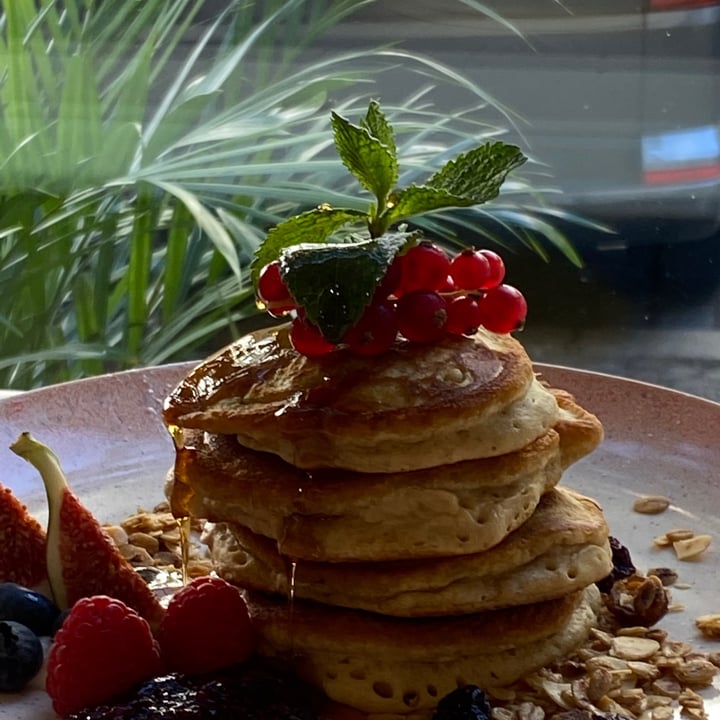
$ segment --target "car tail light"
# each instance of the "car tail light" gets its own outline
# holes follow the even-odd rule
[[[681,10],[705,7],[716,5],[720,5],[719,0],[649,0],[649,8],[651,11],[674,10]]]
[[[720,179],[720,128],[708,125],[645,135],[642,139],[642,163],[644,183],[648,185],[679,184],[689,184]]]

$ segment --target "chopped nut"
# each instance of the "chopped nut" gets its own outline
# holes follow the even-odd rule
[[[669,531],[665,533],[665,536],[670,544],[671,544],[677,541],[690,539],[694,537],[695,535],[694,531],[687,529],[682,528],[680,529],[674,529]]]
[[[633,504],[633,511],[644,514],[658,514],[666,510],[670,505],[670,499],[664,496],[655,495],[651,496],[644,496],[637,498]]]
[[[120,525],[105,525],[104,529],[114,542],[117,547],[128,543],[128,536],[125,530]]]
[[[673,541],[673,548],[679,560],[689,560],[699,558],[707,549],[711,542],[711,536],[706,534],[698,535],[691,538]]]
[[[675,714],[673,708],[668,706],[661,706],[653,708],[652,713],[652,720],[672,720]]]
[[[706,686],[711,684],[715,676],[718,672],[718,668],[710,661],[702,658],[694,658],[686,662],[673,670],[675,677],[682,683],[694,686]]]
[[[660,650],[660,644],[656,641],[651,639],[628,636],[620,636],[613,639],[611,650],[611,654],[626,660],[644,660],[652,656]]]
[[[530,702],[521,703],[516,712],[517,720],[544,720],[545,714],[544,710],[540,706]]]
[[[707,614],[697,617],[695,621],[696,626],[705,637],[712,639],[720,639],[720,613],[715,613],[713,614]]]
[[[660,676],[660,671],[656,665],[642,661],[627,661],[628,666],[635,676],[642,680],[653,680]]]
[[[605,668],[599,667],[589,673],[587,689],[587,696],[591,702],[596,703],[613,688],[614,684],[613,677],[610,671]]]
[[[153,555],[159,551],[160,547],[159,539],[147,533],[138,531],[131,533],[128,537],[128,542],[138,547],[142,547],[149,553]]]
[[[492,720],[514,720],[516,714],[511,710],[506,708],[500,707],[493,707],[491,715]]]
[[[651,686],[652,690],[659,695],[663,695],[670,698],[677,699],[680,695],[682,689],[679,682],[675,678],[669,677],[661,677],[654,681]]]

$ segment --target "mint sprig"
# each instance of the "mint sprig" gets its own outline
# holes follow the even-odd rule
[[[485,143],[449,161],[422,184],[398,189],[399,165],[393,128],[376,101],[371,101],[364,118],[356,125],[334,111],[330,116],[336,150],[345,166],[374,198],[366,212],[348,209],[337,209],[322,205],[280,223],[271,229],[256,253],[251,268],[254,283],[265,264],[279,260],[281,274],[296,302],[329,341],[338,342],[359,319],[391,262],[402,249],[417,240],[417,234],[389,231],[410,217],[450,207],[467,207],[483,203],[496,197],[508,174],[527,160],[516,146],[497,141]]]
[[[364,309],[371,301],[376,288],[384,276],[388,265],[413,235],[403,232],[385,233],[381,238],[360,240],[353,243],[304,243],[287,248],[280,254],[280,271],[291,293],[296,299],[301,295],[304,299],[303,307],[307,316],[321,329],[326,339],[334,343],[341,342],[348,330],[359,321]]]

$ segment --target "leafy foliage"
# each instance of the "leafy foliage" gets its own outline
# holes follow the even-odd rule
[[[272,229],[258,250],[253,265],[253,277],[255,281],[264,264],[279,258],[281,274],[294,299],[325,338],[334,343],[340,342],[349,328],[355,325],[370,302],[377,285],[400,250],[414,240],[412,235],[405,232],[387,234],[390,227],[412,215],[427,213],[442,208],[478,205],[496,197],[508,173],[528,160],[518,148],[498,141],[485,143],[447,162],[421,186],[395,189],[399,174],[399,164],[392,126],[377,101],[372,100],[360,124],[355,125],[337,113],[332,113],[335,146],[344,164],[366,190],[376,197],[365,215],[324,205],[303,214],[287,219]],[[363,234],[355,235],[346,232],[341,243],[310,243],[311,238],[323,241],[348,224],[357,225],[364,220]]]
[[[363,113],[373,92],[366,52],[340,54],[304,61],[304,50],[346,16],[371,0],[229,0],[217,16],[207,17],[205,0],[144,0],[138,3],[85,0],[0,0],[0,387],[27,388],[118,369],[198,357],[240,331],[243,323],[257,314],[248,267],[267,230],[285,218],[324,203],[348,208],[342,224],[365,211],[366,203],[350,186],[343,165],[328,156],[328,97],[338,116]],[[405,162],[396,184],[406,187],[434,172],[444,156],[453,157],[502,130],[479,118],[493,100],[458,74],[432,61],[397,50],[378,49],[373,61],[416,66],[429,83],[424,90],[384,105],[386,118],[369,112],[361,130]],[[572,257],[573,252],[539,206],[528,212],[510,201],[514,192],[526,195],[531,185],[519,177],[505,192],[506,201],[474,217],[505,225],[521,242],[530,243],[538,231]],[[464,111],[432,108],[432,85],[455,83],[469,98]],[[369,187],[389,192],[398,171],[391,163],[365,179]],[[456,237],[443,214],[417,222],[451,243]],[[330,215],[319,231],[331,237],[340,218]]]

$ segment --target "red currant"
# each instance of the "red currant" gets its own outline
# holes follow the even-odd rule
[[[407,339],[415,342],[426,343],[434,342],[444,337],[447,320],[447,304],[444,298],[435,292],[424,290],[417,290],[404,295],[398,300],[397,309],[398,329]]]
[[[447,311],[448,316],[446,330],[450,333],[460,335],[470,335],[477,331],[481,323],[481,317],[478,300],[474,297],[468,295],[465,295],[454,298],[448,306]]]
[[[311,323],[303,316],[298,316],[293,320],[290,331],[290,340],[294,348],[300,353],[308,357],[319,357],[327,354],[331,352],[335,349],[335,345],[327,340],[316,326]]]
[[[399,289],[403,294],[418,290],[436,291],[445,283],[449,273],[450,261],[445,252],[438,246],[428,241],[422,241],[411,248],[401,257],[402,267],[402,275]]]
[[[464,290],[477,290],[485,288],[491,277],[492,269],[489,261],[486,256],[471,249],[466,249],[461,252],[452,259],[450,266],[450,273],[457,287]]]
[[[477,252],[486,258],[490,265],[490,273],[485,285],[481,286],[481,289],[488,289],[500,285],[504,279],[506,270],[504,262],[501,256],[490,250],[486,249],[482,249]]]
[[[258,295],[260,300],[266,307],[269,313],[276,316],[282,315],[295,308],[295,303],[290,293],[281,276],[279,262],[275,261],[265,266],[261,271],[258,280]]]
[[[506,284],[502,284],[487,291],[483,297],[478,302],[481,320],[481,324],[489,331],[497,333],[509,333],[522,328],[527,314],[527,303],[521,292],[512,286]]]
[[[372,304],[366,309],[358,323],[347,332],[344,341],[352,353],[365,356],[381,354],[390,348],[395,340],[398,330],[395,307],[388,301]]]

